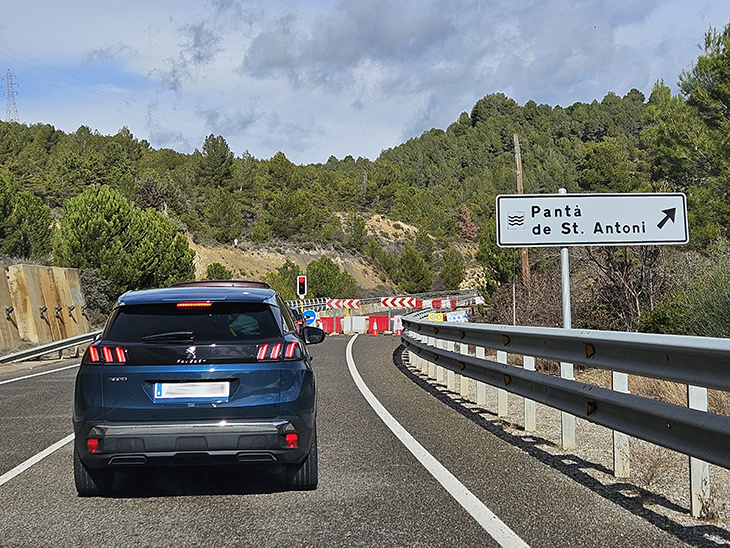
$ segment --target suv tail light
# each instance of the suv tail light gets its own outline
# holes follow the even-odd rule
[[[295,342],[290,342],[287,346],[285,352],[285,359],[299,359],[300,357],[299,347],[299,343]]]
[[[286,360],[296,360],[301,359],[302,355],[300,348],[300,344],[297,342],[287,342],[289,343],[262,344],[258,346],[257,355],[257,361],[279,361],[282,357]]]
[[[104,346],[99,347],[93,346],[89,346],[89,358],[92,363],[101,363],[102,361],[107,364],[125,364],[127,360],[126,351],[123,347],[117,346],[116,347]]]

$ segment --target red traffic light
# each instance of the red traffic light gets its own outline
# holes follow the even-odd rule
[[[297,295],[302,299],[307,293],[307,280],[306,276],[297,276]]]

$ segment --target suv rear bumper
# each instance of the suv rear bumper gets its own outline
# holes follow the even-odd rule
[[[280,463],[299,463],[306,457],[310,447],[312,430],[299,419],[289,420],[279,420],[232,421],[165,423],[102,423],[91,426],[85,435],[83,427],[76,435],[76,447],[84,463],[92,468],[140,465],[180,465],[213,464],[230,465],[259,462]],[[298,447],[290,447],[287,443],[286,434],[298,433]],[[89,453],[86,444],[89,437],[99,440],[98,450]]]

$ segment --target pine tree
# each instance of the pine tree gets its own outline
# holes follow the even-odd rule
[[[397,278],[399,288],[405,293],[418,293],[427,291],[430,289],[433,278],[433,273],[430,267],[416,249],[410,245],[406,245],[398,261],[398,273]]]

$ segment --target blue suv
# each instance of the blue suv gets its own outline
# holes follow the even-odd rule
[[[74,432],[74,478],[79,496],[102,496],[110,493],[115,471],[137,466],[238,465],[265,463],[285,465],[287,486],[294,489],[316,489],[318,478],[315,381],[307,345],[324,341],[324,331],[313,327],[297,328],[285,303],[275,291],[262,282],[194,282],[158,289],[128,292],[120,297],[99,338],[89,346],[84,355],[76,379],[73,416]]]

